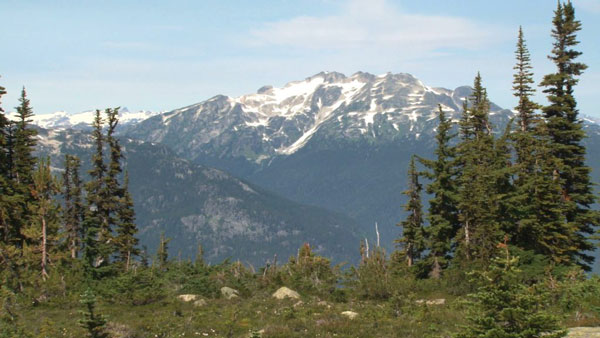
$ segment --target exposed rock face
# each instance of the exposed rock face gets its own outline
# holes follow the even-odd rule
[[[297,292],[286,287],[280,287],[272,296],[277,299],[282,299],[287,298],[298,299],[301,297],[300,296]]]
[[[221,291],[221,295],[226,299],[231,299],[240,297],[239,296],[239,291],[229,287],[223,287],[219,290]]]
[[[171,241],[169,247],[170,255],[177,255],[180,251],[182,258],[194,257],[199,242],[203,245],[206,262],[218,263],[227,258],[240,259],[255,266],[263,266],[267,259],[274,256],[287,257],[294,255],[299,247],[306,242],[320,249],[319,254],[332,258],[336,262],[348,260],[355,251],[346,243],[355,243],[360,240],[354,233],[357,223],[350,218],[321,208],[300,204],[279,196],[234,177],[223,171],[197,164],[178,157],[167,146],[128,139],[120,139],[126,160],[124,167],[130,174],[129,188],[135,202],[136,219],[141,245],[146,245],[149,252],[156,251],[159,235],[163,231]],[[50,156],[54,170],[60,170],[64,162],[64,154],[78,155],[82,162],[81,175],[89,169],[93,141],[89,132],[78,130],[50,130],[40,129],[37,156]]]
[[[358,313],[351,311],[345,311],[340,314],[342,315],[350,319],[350,320],[355,319],[358,315]]]

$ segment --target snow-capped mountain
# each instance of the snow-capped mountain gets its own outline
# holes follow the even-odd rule
[[[180,156],[207,165],[222,169],[298,202],[320,206],[345,214],[359,221],[365,237],[373,233],[373,225],[378,222],[383,244],[389,247],[399,231],[395,225],[402,217],[402,207],[405,201],[401,192],[406,189],[406,168],[412,155],[431,157],[435,144],[438,104],[454,119],[458,119],[465,98],[471,94],[471,88],[464,85],[453,90],[428,86],[409,74],[384,74],[378,76],[361,72],[348,76],[336,72],[327,73],[323,72],[301,81],[291,82],[280,88],[264,86],[255,93],[238,97],[216,96],[206,101],[149,118],[132,127],[127,133],[129,137],[165,144]],[[515,113],[492,104],[490,121],[500,132]],[[600,127],[589,122],[585,124],[590,138],[586,140],[590,155],[600,150]],[[593,167],[600,168],[600,162],[594,157],[589,157],[588,162]]]
[[[70,113],[62,111],[46,114],[34,115],[32,118],[32,123],[42,128],[49,129],[89,129],[94,118],[95,110],[91,110],[77,113]],[[131,112],[126,108],[121,108],[119,111],[119,124],[121,127],[133,125],[150,117],[160,114],[159,112],[143,111]],[[8,119],[17,120],[16,112],[11,112]]]
[[[224,153],[228,157],[241,157],[259,164],[272,157],[291,155],[308,144],[314,138],[327,136],[331,138],[387,140],[406,137],[413,138],[433,131],[439,104],[448,113],[456,117],[462,106],[464,98],[470,94],[470,87],[459,87],[453,90],[429,87],[408,73],[376,75],[360,72],[348,77],[336,72],[321,72],[302,81],[290,82],[281,88],[263,87],[255,93],[238,97],[216,96],[206,101],[156,116],[140,123],[130,130],[129,135],[149,141],[166,143],[181,154],[194,158],[200,157],[204,154]],[[503,110],[494,105],[491,110],[495,113]],[[511,113],[507,110],[504,118]]]

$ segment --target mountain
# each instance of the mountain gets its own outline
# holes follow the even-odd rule
[[[458,120],[464,100],[471,92],[471,87],[463,86],[453,90],[429,87],[410,74],[385,74],[377,76],[361,72],[348,76],[334,72],[323,72],[300,81],[291,82],[280,88],[265,85],[255,93],[234,98],[220,95],[199,103],[149,118],[131,127],[127,133],[129,137],[167,145],[180,156],[202,164],[217,167],[297,202],[316,205],[345,214],[359,221],[362,235],[371,235],[375,221],[379,223],[384,244],[390,248],[399,231],[395,224],[403,218],[401,206],[405,201],[401,193],[406,187],[406,168],[411,155],[431,156],[434,148],[438,105],[454,120]],[[492,103],[490,118],[498,133],[515,114]],[[600,150],[600,126],[588,123],[586,127],[591,137],[586,140],[590,155]],[[600,169],[598,160],[590,156],[590,165]],[[594,178],[599,179],[596,170]]]
[[[198,244],[202,244],[208,261],[219,262],[226,258],[239,259],[259,267],[275,255],[283,262],[305,242],[309,242],[316,252],[331,258],[336,262],[353,260],[359,244],[359,238],[356,234],[357,223],[345,216],[316,207],[303,205],[278,196],[252,184],[236,178],[222,171],[204,166],[179,158],[166,146],[127,139],[121,139],[126,160],[125,166],[130,176],[130,190],[134,200],[141,243],[148,246],[150,254],[155,252],[161,231],[165,231],[167,237],[172,238],[169,247],[171,257],[194,258]],[[38,154],[50,156],[55,170],[59,172],[65,154],[77,154],[84,164],[82,173],[88,170],[92,148],[92,139],[88,132],[80,130],[51,130],[39,129]]]
[[[64,111],[60,111],[48,114],[34,115],[32,118],[32,124],[45,129],[68,129],[91,130],[91,122],[93,122],[95,111],[93,110],[76,113],[68,113]],[[119,110],[119,128],[121,131],[125,128],[140,122],[150,117],[160,114],[159,112],[144,111],[130,112],[126,107]],[[16,112],[12,112],[8,114],[9,119],[16,120],[17,118]]]

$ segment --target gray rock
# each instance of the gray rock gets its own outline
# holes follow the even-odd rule
[[[341,313],[344,316],[350,319],[350,320],[355,319],[358,315],[358,313],[351,311],[345,311]]]
[[[301,297],[300,296],[297,292],[286,287],[280,287],[272,296],[277,299],[282,299],[287,298],[298,299]]]
[[[239,297],[239,291],[229,287],[222,287],[220,290],[223,297],[227,299],[231,299]]]
[[[200,298],[198,295],[192,294],[183,294],[176,297],[183,302],[189,302],[198,300]]]

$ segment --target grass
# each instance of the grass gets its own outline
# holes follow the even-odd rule
[[[455,302],[434,306],[409,305],[399,309],[392,301],[373,301],[353,300],[343,303],[325,302],[314,296],[303,296],[300,301],[290,299],[276,300],[267,293],[259,293],[246,298],[228,300],[220,298],[207,300],[207,305],[198,307],[178,300],[174,297],[169,297],[162,301],[144,305],[118,305],[99,299],[97,311],[107,317],[112,335],[122,337],[249,337],[252,331],[262,331],[262,337],[436,337],[448,335],[464,320],[463,309]],[[30,307],[21,312],[21,318],[29,332],[38,333],[49,326],[62,337],[82,337],[86,333],[78,325],[80,304],[65,304],[55,305],[49,303],[34,307]],[[342,311],[353,311],[359,313],[358,317],[352,320],[342,315]]]

